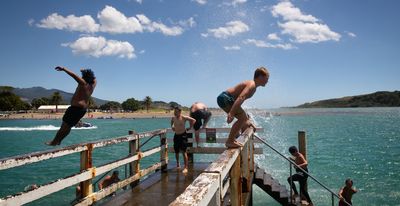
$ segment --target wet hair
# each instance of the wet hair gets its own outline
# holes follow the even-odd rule
[[[254,79],[258,78],[260,76],[265,76],[269,77],[269,73],[267,69],[263,67],[260,67],[256,69],[254,75]]]
[[[113,170],[113,175],[117,175],[118,176],[119,175],[119,171],[115,170],[114,172]]]
[[[348,182],[352,184],[353,184],[353,181],[349,178],[345,180],[345,184],[349,183]]]
[[[81,71],[82,75],[82,77],[86,82],[87,83],[91,85],[94,84],[94,81],[96,78],[92,70],[90,69],[85,69]]]
[[[180,111],[183,110],[179,107],[178,106],[174,107],[174,110]]]
[[[290,147],[289,148],[289,152],[292,154],[298,152],[298,150],[296,146],[292,146]]]

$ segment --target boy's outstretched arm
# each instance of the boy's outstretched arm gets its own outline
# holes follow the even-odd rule
[[[76,75],[76,74],[64,67],[57,66],[55,69],[58,71],[63,71],[65,72],[73,78],[79,83],[77,84],[86,84],[85,80],[84,80],[80,77]]]

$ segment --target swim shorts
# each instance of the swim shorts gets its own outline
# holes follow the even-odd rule
[[[186,152],[187,148],[187,145],[188,141],[186,131],[185,133],[179,134],[175,134],[174,137],[173,142],[174,140],[174,149],[175,153],[179,153],[179,151],[181,151]]]
[[[217,98],[217,102],[220,108],[224,110],[227,113],[229,113],[235,101],[235,99],[232,95],[225,91],[224,90]],[[234,115],[237,117],[237,115],[241,115],[243,112],[245,115],[245,111],[240,107],[239,107]]]
[[[193,126],[195,130],[195,131],[199,130],[203,123],[202,120],[204,120],[210,117],[212,113],[204,109],[200,109],[202,110],[196,110],[195,112],[191,112],[190,115],[190,117],[194,118],[196,121],[194,125]]]
[[[74,106],[70,106],[66,111],[63,117],[63,121],[71,127],[75,126],[79,121],[85,114],[87,110],[86,108],[82,108]]]

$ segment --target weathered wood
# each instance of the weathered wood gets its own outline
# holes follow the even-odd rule
[[[165,162],[159,162],[145,169],[139,171],[139,172],[125,180],[122,180],[107,187],[101,190],[82,200],[78,203],[75,205],[89,205],[93,204],[96,200],[99,200],[128,185],[134,182],[156,170],[162,167],[162,165],[165,165]]]
[[[193,148],[188,148],[187,151],[189,153],[207,154],[221,154],[227,150],[227,148],[225,147],[201,147],[197,148],[195,147]],[[258,155],[259,154],[263,154],[263,149],[261,148],[255,148],[254,153],[254,154]],[[173,148],[174,147],[168,147],[168,151],[169,153],[173,153],[175,152]]]
[[[162,166],[161,171],[164,172],[166,171],[168,164],[168,145],[167,141],[166,136],[165,134],[161,134],[160,137],[160,147],[162,147],[160,154],[160,160],[161,162],[164,161],[166,162],[166,164]]]
[[[250,177],[249,156],[249,150],[250,146],[249,141],[247,141],[242,150],[241,155],[240,153],[241,159],[241,165],[242,183],[242,191],[245,192],[249,192],[251,188]]]
[[[190,206],[194,205],[203,206],[209,205],[210,202],[213,198],[215,194],[218,194],[219,185],[220,179],[219,181],[220,176],[218,174],[210,173],[203,173],[197,177],[193,182],[193,183],[186,188],[185,192],[180,195],[177,199],[170,204],[170,206]]]
[[[232,128],[211,128],[216,130],[216,133],[229,133],[231,129]],[[199,132],[202,133],[206,133],[207,128],[203,128],[199,129]],[[171,128],[167,128],[166,131],[166,133],[174,133],[174,132]],[[256,131],[254,132],[264,132],[264,129],[262,128],[256,128]],[[192,130],[188,130],[187,133],[194,133],[194,129],[190,129]]]
[[[207,142],[207,140],[203,138],[200,138],[199,141],[199,143],[206,143],[211,144],[215,143],[224,144],[228,138],[216,138],[216,142],[211,142],[213,143]],[[256,139],[253,140],[254,143],[261,144],[262,142],[260,140]],[[188,143],[194,143],[194,139],[192,138],[190,139],[188,139]],[[173,142],[173,138],[171,137],[167,138],[168,140],[168,142]]]
[[[304,157],[307,161],[307,148],[306,135],[305,131],[298,131],[298,145],[299,151],[302,155],[303,154]]]
[[[242,191],[241,174],[240,163],[241,159],[239,155],[232,166],[230,173],[230,193],[231,205],[234,206],[240,206],[242,201]]]
[[[88,150],[84,151],[81,152],[80,159],[80,170],[81,172],[92,168],[93,167],[92,160],[92,156],[93,146],[92,144],[88,144],[87,146]],[[92,178],[87,180],[80,183],[81,192],[81,196],[82,198],[88,196],[93,192],[92,179],[94,176],[95,178],[95,172],[93,172],[92,177]]]
[[[136,156],[138,151],[139,146],[139,142],[138,139],[134,139],[131,141],[129,141],[129,155],[132,156]],[[134,175],[136,172],[137,171],[138,163],[137,158],[136,160],[131,162],[129,165],[129,175],[130,177]],[[132,182],[130,186],[131,186],[131,188],[137,185],[138,183],[138,181],[134,182]],[[128,134],[132,136],[135,136],[135,132],[133,131],[129,131]]]
[[[42,185],[38,188],[27,192],[23,192],[15,195],[8,196],[3,199],[0,199],[0,205],[22,205],[41,198],[43,197],[59,191],[63,189],[89,179],[92,178],[93,171],[92,170],[89,170],[82,172],[69,177],[68,177],[54,181],[45,185]]]

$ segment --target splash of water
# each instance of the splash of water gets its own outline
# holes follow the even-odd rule
[[[60,128],[53,125],[39,125],[41,126],[27,127],[0,127],[0,131],[50,131],[59,130]],[[93,126],[89,127],[82,127],[78,128],[74,127],[71,129],[76,130],[84,130],[93,129],[97,129],[97,126]]]

